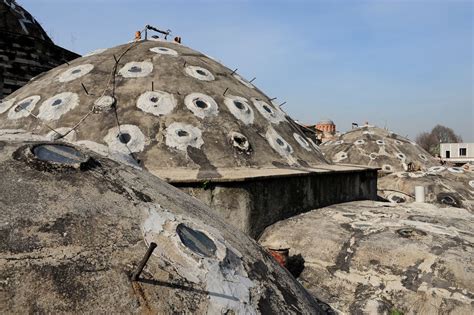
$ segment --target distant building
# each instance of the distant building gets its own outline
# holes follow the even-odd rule
[[[474,143],[441,143],[440,148],[441,158],[446,161],[456,163],[461,163],[474,162]]]
[[[336,126],[334,122],[329,119],[325,119],[320,121],[315,125],[307,125],[306,127],[310,129],[315,130],[316,133],[320,142],[323,142],[331,140],[335,138],[336,134]]]
[[[32,78],[40,74],[66,62],[79,57],[79,55],[55,45],[32,15],[25,10],[13,0],[0,0],[0,100],[24,85]]]

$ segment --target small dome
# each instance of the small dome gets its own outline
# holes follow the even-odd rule
[[[335,123],[330,119],[322,119],[324,120],[320,120],[317,124],[318,125],[335,125]]]

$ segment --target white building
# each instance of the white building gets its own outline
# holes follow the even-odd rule
[[[442,159],[450,162],[459,163],[474,162],[474,143],[440,143],[440,151]]]

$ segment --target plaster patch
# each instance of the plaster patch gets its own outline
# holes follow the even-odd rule
[[[65,71],[58,76],[58,81],[63,83],[72,81],[77,79],[87,74],[93,70],[94,69],[94,65],[90,64],[82,64],[84,65],[79,65],[69,69]]]
[[[333,145],[336,145],[334,146],[339,145],[340,145],[344,143],[344,140],[338,140],[334,142]]]
[[[202,81],[211,81],[215,80],[215,78],[213,74],[208,70],[204,68],[197,66],[192,66],[190,65],[185,68],[185,73],[190,76]]]
[[[170,147],[175,148],[182,151],[186,151],[188,146],[194,147],[199,149],[204,143],[202,137],[202,133],[200,129],[191,125],[189,125],[177,122],[174,122],[168,126],[165,131],[166,135],[166,145]]]
[[[454,173],[460,174],[465,172],[464,171],[463,168],[459,167],[449,167],[448,170],[449,172]]]
[[[254,89],[254,86],[248,81],[239,75],[235,73],[234,72],[233,77],[236,79],[241,83],[247,87],[253,89]]]
[[[393,166],[388,164],[384,164],[383,166],[382,164],[382,170],[386,172],[393,172]]]
[[[377,153],[373,152],[374,153],[370,153],[369,156],[370,159],[373,160],[377,159],[378,155]]]
[[[311,138],[307,138],[307,139],[315,150],[321,153],[321,149],[320,148]]]
[[[29,116],[31,111],[33,110],[36,104],[40,101],[41,97],[39,95],[35,95],[24,99],[18,102],[12,107],[10,109],[8,112],[8,119],[12,119],[12,120],[21,118]]]
[[[217,116],[219,111],[218,110],[218,106],[214,99],[207,95],[200,93],[191,93],[185,97],[184,103],[188,109],[192,111],[195,116],[202,118],[213,116]]]
[[[474,188],[474,180],[470,180],[468,184],[469,184],[470,187]]]
[[[422,161],[427,161],[428,160],[426,156],[427,155],[421,154],[417,155],[421,158],[420,159],[424,160]]]
[[[339,152],[334,155],[333,162],[337,162],[336,163],[341,161],[347,159],[348,157],[347,153],[343,151],[342,151],[340,152]]]
[[[303,137],[299,134],[297,133],[293,133],[293,136],[295,139],[305,150],[310,151],[311,151],[311,148],[309,142]]]
[[[90,52],[83,56],[83,57],[87,57],[100,54],[106,51],[108,49],[97,49],[95,50]]]
[[[120,131],[118,126],[110,129],[108,133],[104,138],[104,140],[108,145],[110,151],[115,151],[127,154],[131,152],[140,152],[144,150],[145,144],[145,136],[137,126],[133,125],[120,125]]]
[[[395,142],[394,140],[395,144],[399,145],[403,145],[403,142],[399,140],[395,140]]]
[[[282,156],[287,158],[290,157],[293,152],[293,149],[290,144],[286,141],[271,127],[269,127],[266,134],[266,138],[272,148],[276,151]]]
[[[404,161],[405,161],[406,157],[406,155],[400,152],[396,154],[396,157],[401,160]]]
[[[145,61],[141,62],[137,62],[133,61],[135,62],[129,62],[126,64],[120,69],[118,73],[125,78],[136,78],[145,77],[152,73],[153,69],[153,65],[151,62]]]
[[[59,119],[62,115],[73,109],[79,105],[79,98],[78,94],[69,92],[63,92],[52,97],[44,101],[40,107],[38,117],[43,120],[50,121]]]
[[[246,136],[238,132],[231,132],[230,135],[230,139],[233,146],[242,151],[246,152],[250,149],[250,145],[248,140]]]
[[[365,144],[365,140],[361,139],[357,140],[353,143],[356,145],[361,145]]]
[[[146,245],[152,242],[158,244],[152,256],[159,256],[159,260],[171,266],[181,276],[193,283],[205,285],[205,290],[212,293],[208,295],[209,302],[207,314],[221,314],[230,312],[236,314],[256,314],[257,311],[251,302],[251,290],[256,284],[249,279],[244,267],[242,259],[242,254],[228,244],[222,236],[219,231],[194,218],[190,220],[180,215],[176,215],[158,205],[146,209],[147,215],[141,226]],[[214,254],[207,256],[201,255],[184,242],[177,231],[181,228],[201,235],[212,242]],[[194,240],[200,242],[199,238]]]
[[[366,135],[372,135],[376,133],[373,131],[363,131],[363,134]]]
[[[102,96],[94,101],[93,111],[94,113],[107,112],[112,109],[116,102],[116,100],[114,97],[106,95],[107,96]]]
[[[55,131],[50,131],[46,136],[52,141],[59,140],[57,139],[64,140],[65,140],[69,142],[73,142],[76,141],[77,135],[76,131],[69,127],[61,127],[59,128],[55,128],[54,127]],[[69,133],[65,136],[63,136],[67,133]]]
[[[155,48],[150,48],[150,51],[156,53],[156,54],[160,54],[172,56],[178,56],[178,52],[172,49],[164,47],[153,47]]]
[[[408,176],[412,178],[420,178],[425,176],[426,174],[426,173],[421,171],[417,171],[415,172],[408,172]]]
[[[379,146],[385,145],[385,142],[382,140],[376,140],[377,145],[381,145]]]
[[[235,118],[241,121],[247,125],[253,123],[254,119],[254,114],[253,110],[250,106],[247,99],[242,97],[229,95],[224,98],[224,103]]]
[[[16,98],[12,98],[8,100],[1,100],[0,103],[0,114],[1,114],[7,111],[15,102]]]
[[[265,118],[272,123],[277,124],[278,124],[286,119],[285,118],[280,111],[275,110],[272,105],[270,105],[264,101],[256,98],[252,98],[252,101],[254,105],[263,117]]]
[[[447,169],[445,168],[447,167],[441,166],[433,166],[435,167],[430,167],[428,170],[428,172],[433,173],[439,173]]]
[[[156,116],[160,116],[168,114],[177,106],[177,102],[175,98],[172,94],[162,91],[149,91],[144,93],[138,98],[137,103],[137,107],[145,112],[150,113]]]

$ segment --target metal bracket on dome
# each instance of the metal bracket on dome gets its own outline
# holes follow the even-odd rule
[[[166,40],[169,35],[171,34],[171,30],[169,29],[165,31],[161,30],[150,25],[146,25],[145,28],[145,40],[147,40],[147,36],[148,30],[151,30],[159,33],[165,35],[164,39]]]

